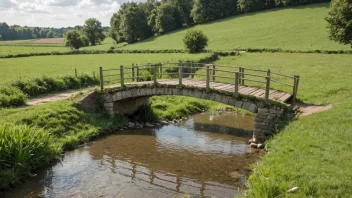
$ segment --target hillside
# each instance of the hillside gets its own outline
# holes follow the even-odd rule
[[[241,15],[216,21],[211,23],[192,27],[204,31],[209,38],[209,45],[208,49],[217,50],[228,50],[242,48],[278,48],[296,50],[313,50],[317,49],[326,50],[344,50],[351,49],[350,47],[338,44],[328,39],[327,22],[323,19],[327,16],[329,9],[329,4],[325,3],[282,9],[277,9]],[[124,49],[183,49],[182,39],[188,29],[183,29],[161,36],[152,38],[124,47]]]

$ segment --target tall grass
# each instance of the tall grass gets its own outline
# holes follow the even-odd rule
[[[22,92],[22,91],[15,87],[7,87],[3,86],[1,87],[0,88],[0,109],[1,107],[5,107],[20,106],[25,105],[28,98],[28,96]]]
[[[43,94],[54,93],[52,92],[62,91],[70,89],[77,89],[95,85],[98,85],[100,82],[98,78],[83,74],[76,77],[74,76],[67,75],[63,77],[57,77],[57,78],[45,76],[41,78],[37,78],[32,80],[18,80],[10,85],[17,88],[28,96],[33,97]]]
[[[42,166],[48,164],[54,160],[60,155],[61,149],[54,141],[53,137],[42,129],[34,128],[25,125],[3,124],[0,127],[0,188],[4,188],[8,186],[19,182],[22,177],[27,175],[32,170]]]

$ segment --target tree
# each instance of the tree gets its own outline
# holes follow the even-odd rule
[[[87,46],[89,46],[89,42],[90,43],[88,38],[86,37],[88,36],[82,35],[81,34],[81,39],[84,47]]]
[[[103,28],[101,22],[94,18],[91,18],[86,20],[84,25],[83,30],[90,42],[93,46],[97,44],[95,43],[99,43],[105,39],[105,35],[103,33]]]
[[[183,39],[183,41],[187,50],[191,53],[198,53],[203,51],[208,44],[208,39],[202,31],[198,30],[189,30]]]
[[[329,15],[326,19],[329,24],[328,27],[330,30],[330,35],[329,37],[330,39],[343,44],[348,44],[352,46],[352,1],[350,0],[333,0],[331,3],[331,9],[329,13]]]
[[[231,16],[236,14],[236,7],[237,1],[235,0],[220,0],[216,1],[212,0],[195,0],[194,3],[193,8],[191,12],[191,15],[195,23],[204,23],[218,19],[228,16]]]
[[[65,46],[67,47],[71,47],[73,49],[78,49],[85,45],[84,44],[82,40],[81,36],[78,31],[74,30],[69,30],[71,31],[66,32],[65,37]]]
[[[54,38],[54,32],[53,31],[49,31],[46,36],[46,38]]]
[[[1,33],[0,36],[0,41],[4,40],[3,39]]]
[[[155,27],[158,33],[166,33],[182,27],[182,20],[178,10],[176,6],[170,3],[164,3],[157,7],[157,14],[155,20]]]
[[[265,6],[265,1],[261,0],[238,0],[238,9],[243,12],[250,12],[254,11],[263,10]]]
[[[121,8],[118,12],[114,14],[110,21],[111,25],[110,35],[112,35],[116,42],[120,42],[125,41],[131,43],[144,39],[152,35],[147,20],[147,16],[143,8],[143,4],[138,4],[134,2],[129,3],[124,3]]]

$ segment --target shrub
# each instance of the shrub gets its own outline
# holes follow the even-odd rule
[[[183,39],[183,41],[188,52],[193,53],[199,53],[203,51],[208,44],[208,39],[201,30],[191,30],[189,31],[188,31]]]
[[[17,126],[13,124],[5,124],[0,126],[0,189],[10,187],[8,186],[19,182],[20,178],[24,177],[32,170],[40,167],[51,162],[59,157],[61,150],[54,142],[50,134],[45,132],[42,130],[22,125]]]
[[[28,98],[27,95],[20,91],[18,88],[8,86],[10,87],[0,87],[0,107],[4,107],[19,106],[25,105]]]

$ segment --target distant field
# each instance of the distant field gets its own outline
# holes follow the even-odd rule
[[[48,39],[28,40],[6,41],[0,41],[0,55],[16,54],[29,53],[33,53],[56,52],[63,52],[70,51],[71,49],[63,46],[63,40],[64,39],[61,38],[57,39]],[[101,45],[91,46],[81,48],[81,50],[109,50],[113,45],[116,49],[118,46],[115,41],[111,38],[106,38]],[[53,42],[62,42],[61,44],[55,43]]]
[[[16,46],[12,46],[14,45],[8,46],[4,45],[0,45],[0,55],[18,54],[29,53],[37,53],[52,52],[56,51],[57,52],[64,52],[72,50],[69,48],[58,46],[57,47],[53,46],[20,46],[22,45]]]
[[[200,29],[209,37],[209,45],[208,49],[217,50],[228,50],[242,48],[278,48],[296,50],[313,50],[317,49],[326,50],[351,50],[350,46],[346,46],[338,44],[328,39],[327,22],[323,19],[327,16],[329,9],[329,4],[323,3],[321,4],[316,4],[299,7],[295,7],[283,9],[278,9],[259,12],[228,18],[203,25],[199,25],[190,29]],[[158,37],[154,37],[137,43],[126,46],[124,49],[183,49],[182,39],[188,29],[184,29]]]
[[[18,40],[4,41],[0,41],[0,45],[30,45],[47,44],[52,44],[63,45],[64,41],[64,39],[62,38],[45,38],[41,39],[37,39],[23,40]]]
[[[5,84],[12,81],[20,79],[31,79],[45,75],[50,76],[54,76],[70,74],[74,75],[74,70],[76,67],[79,73],[83,73],[92,74],[94,70],[98,76],[98,69],[101,65],[105,68],[118,68],[122,65],[142,64],[164,62],[173,62],[181,60],[198,60],[210,54],[200,54],[196,55],[186,54],[117,54],[102,54],[100,55],[78,55],[56,56],[41,56],[22,58],[0,59],[0,84]]]

